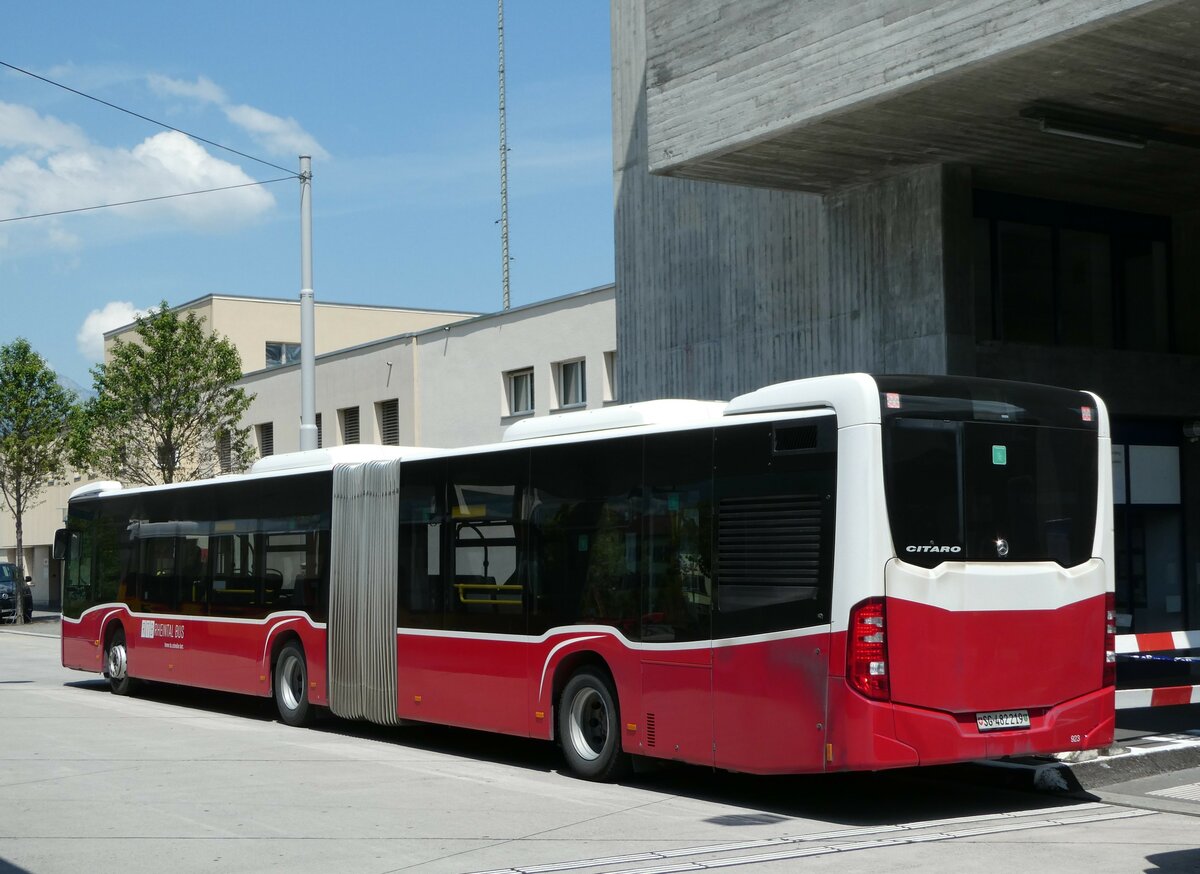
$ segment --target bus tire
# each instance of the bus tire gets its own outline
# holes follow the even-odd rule
[[[122,626],[118,625],[110,636],[104,655],[104,676],[108,679],[110,691],[114,694],[124,696],[130,694],[134,687],[135,682],[128,672],[128,657],[125,634]]]
[[[568,767],[575,775],[588,780],[605,781],[615,779],[628,771],[629,758],[621,748],[620,717],[616,694],[609,679],[597,669],[586,667],[576,672],[567,683],[560,697],[558,712],[558,727],[563,751]]]
[[[307,665],[303,648],[297,641],[290,641],[281,649],[275,664],[273,688],[276,705],[282,722],[292,726],[302,726],[308,724],[312,718],[313,710],[308,697]]]

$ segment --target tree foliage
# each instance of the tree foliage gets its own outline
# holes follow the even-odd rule
[[[182,317],[164,302],[136,321],[136,339],[127,342],[118,339],[111,348],[108,362],[92,368],[95,396],[84,407],[72,437],[72,463],[111,479],[147,485],[205,478],[220,472],[245,470],[253,458],[249,427],[238,426],[252,398],[235,385],[242,375],[239,354],[229,339],[204,331],[203,321],[194,312]]]
[[[60,385],[55,374],[24,338],[19,338],[0,349],[0,492],[15,522],[18,574],[16,588],[19,619],[21,582],[25,575],[23,564],[23,519],[25,512],[39,504],[41,493],[50,483],[64,473],[70,427],[76,412],[73,396]]]

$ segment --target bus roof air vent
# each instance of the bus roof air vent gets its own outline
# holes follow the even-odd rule
[[[667,425],[681,427],[720,419],[725,409],[725,402],[672,399],[666,399],[593,409],[583,410],[524,419],[506,428],[502,438],[504,442],[642,426]]]
[[[78,498],[98,495],[103,492],[120,490],[123,489],[122,483],[115,481],[97,481],[80,486],[72,491],[69,496],[68,501]]]
[[[407,447],[387,446],[372,444],[354,444],[266,456],[260,459],[251,466],[250,473],[259,474],[291,470],[311,469],[315,470],[330,469],[337,464],[350,464],[382,460],[392,460],[413,455],[427,454],[430,450]]]

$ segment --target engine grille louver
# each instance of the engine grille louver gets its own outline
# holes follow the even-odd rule
[[[779,496],[722,499],[719,504],[718,527],[719,578],[721,586],[816,586],[819,581],[823,500],[819,495],[787,495]]]

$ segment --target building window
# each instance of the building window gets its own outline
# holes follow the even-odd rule
[[[227,474],[232,472],[232,437],[230,433],[226,431],[219,434],[217,441],[217,448],[219,471],[223,474]]]
[[[342,441],[344,445],[356,444],[360,443],[359,416],[359,407],[352,407],[338,410],[338,415]]]
[[[522,369],[522,370],[507,372],[506,381],[508,397],[508,409],[509,415],[520,415],[532,413],[534,409],[534,397],[533,368]]]
[[[323,448],[322,417],[320,413],[315,413],[315,423],[317,434],[317,449]]]
[[[301,344],[296,343],[267,341],[265,345],[265,352],[266,368],[273,368],[298,363],[301,357]]]
[[[273,423],[270,422],[261,424],[255,426],[257,440],[259,449],[260,457],[266,457],[274,454]]]
[[[586,405],[586,382],[585,363],[583,359],[561,362],[556,365],[558,379],[559,401],[559,406],[563,408]]]
[[[609,402],[618,400],[618,390],[616,360],[617,352],[614,350],[604,353],[605,376],[604,397],[604,401]]]
[[[382,445],[399,446],[399,440],[398,399],[390,399],[376,404],[376,413],[381,441]]]
[[[1173,324],[1176,308],[1169,277],[1171,222],[1167,217],[1130,213],[984,191],[975,191],[974,268],[976,336],[979,341],[1160,352],[1171,352],[1187,345],[1193,326]]]
[[[1112,454],[1114,512],[1115,576],[1117,623],[1121,633],[1155,632],[1187,627],[1186,618],[1189,614],[1188,596],[1195,593],[1186,580],[1186,528],[1183,502],[1184,480],[1178,426],[1173,423],[1127,421],[1114,424]]]

